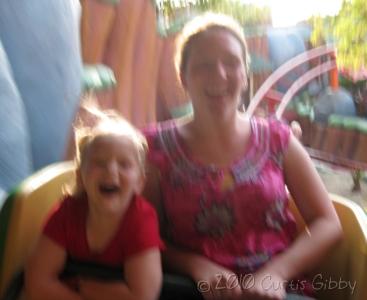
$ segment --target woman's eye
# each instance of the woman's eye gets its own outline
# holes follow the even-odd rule
[[[106,164],[107,163],[103,160],[99,159],[95,159],[94,162],[95,165],[99,167],[104,167]]]
[[[226,66],[231,68],[235,68],[240,65],[240,61],[236,59],[232,58],[225,60],[224,62]]]
[[[207,62],[203,62],[198,64],[198,68],[204,70],[209,70],[213,67],[213,63]]]

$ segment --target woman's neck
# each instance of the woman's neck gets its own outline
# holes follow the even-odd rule
[[[216,122],[205,122],[201,119],[195,119],[179,128],[179,132],[191,154],[194,157],[203,164],[213,164],[224,168],[242,156],[247,143],[250,132],[249,120],[238,112],[238,114],[226,123],[224,120]]]
[[[191,123],[191,130],[198,138],[202,138],[205,140],[212,140],[219,139],[222,141],[235,136],[237,132],[242,131],[238,129],[242,126],[245,117],[240,114],[237,110],[233,115],[220,118],[214,118],[206,116],[195,116]]]

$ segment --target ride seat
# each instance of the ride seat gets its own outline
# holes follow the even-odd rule
[[[16,274],[21,270],[25,260],[32,249],[41,231],[42,225],[51,206],[60,199],[65,186],[74,181],[73,162],[59,162],[51,165],[37,172],[22,182],[18,187],[6,200],[0,212],[0,299],[4,294],[5,290]],[[366,300],[367,290],[367,217],[362,208],[350,200],[331,194],[331,198],[338,214],[344,231],[344,239],[314,272],[313,279],[317,289],[317,299],[354,300]],[[293,201],[289,202],[296,219],[299,230],[303,230],[305,225]],[[357,283],[353,293],[347,288],[342,288],[339,282]],[[327,286],[330,281],[338,282],[338,286]],[[190,287],[190,282],[186,281],[185,285]]]

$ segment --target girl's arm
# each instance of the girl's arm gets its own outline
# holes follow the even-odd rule
[[[25,286],[27,299],[34,300],[40,299],[69,300],[81,300],[82,298],[74,291],[61,282],[58,277],[63,270],[66,259],[66,254],[65,250],[46,236],[42,235],[33,253],[30,257],[25,268]]]
[[[80,293],[85,300],[98,300],[102,299],[111,300],[117,299],[132,300],[153,300],[158,299],[162,283],[162,274],[160,252],[158,248],[151,248],[129,258],[124,265],[124,282],[107,282],[92,280],[80,279],[79,284]]]
[[[270,275],[276,280],[281,279],[285,281],[293,278],[302,273],[313,269],[342,237],[342,229],[336,212],[325,188],[306,151],[295,137],[291,135],[289,146],[284,158],[284,168],[286,183],[289,190],[297,206],[307,225],[307,229],[298,237],[288,250],[277,256],[258,272],[259,277]]]

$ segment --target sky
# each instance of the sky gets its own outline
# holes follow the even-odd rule
[[[273,27],[282,27],[294,25],[298,22],[304,20],[308,18],[312,15],[318,14],[322,16],[329,15],[336,15],[340,9],[343,0],[242,0],[243,2],[248,3],[252,3],[261,6],[266,5],[270,7],[272,12]]]

